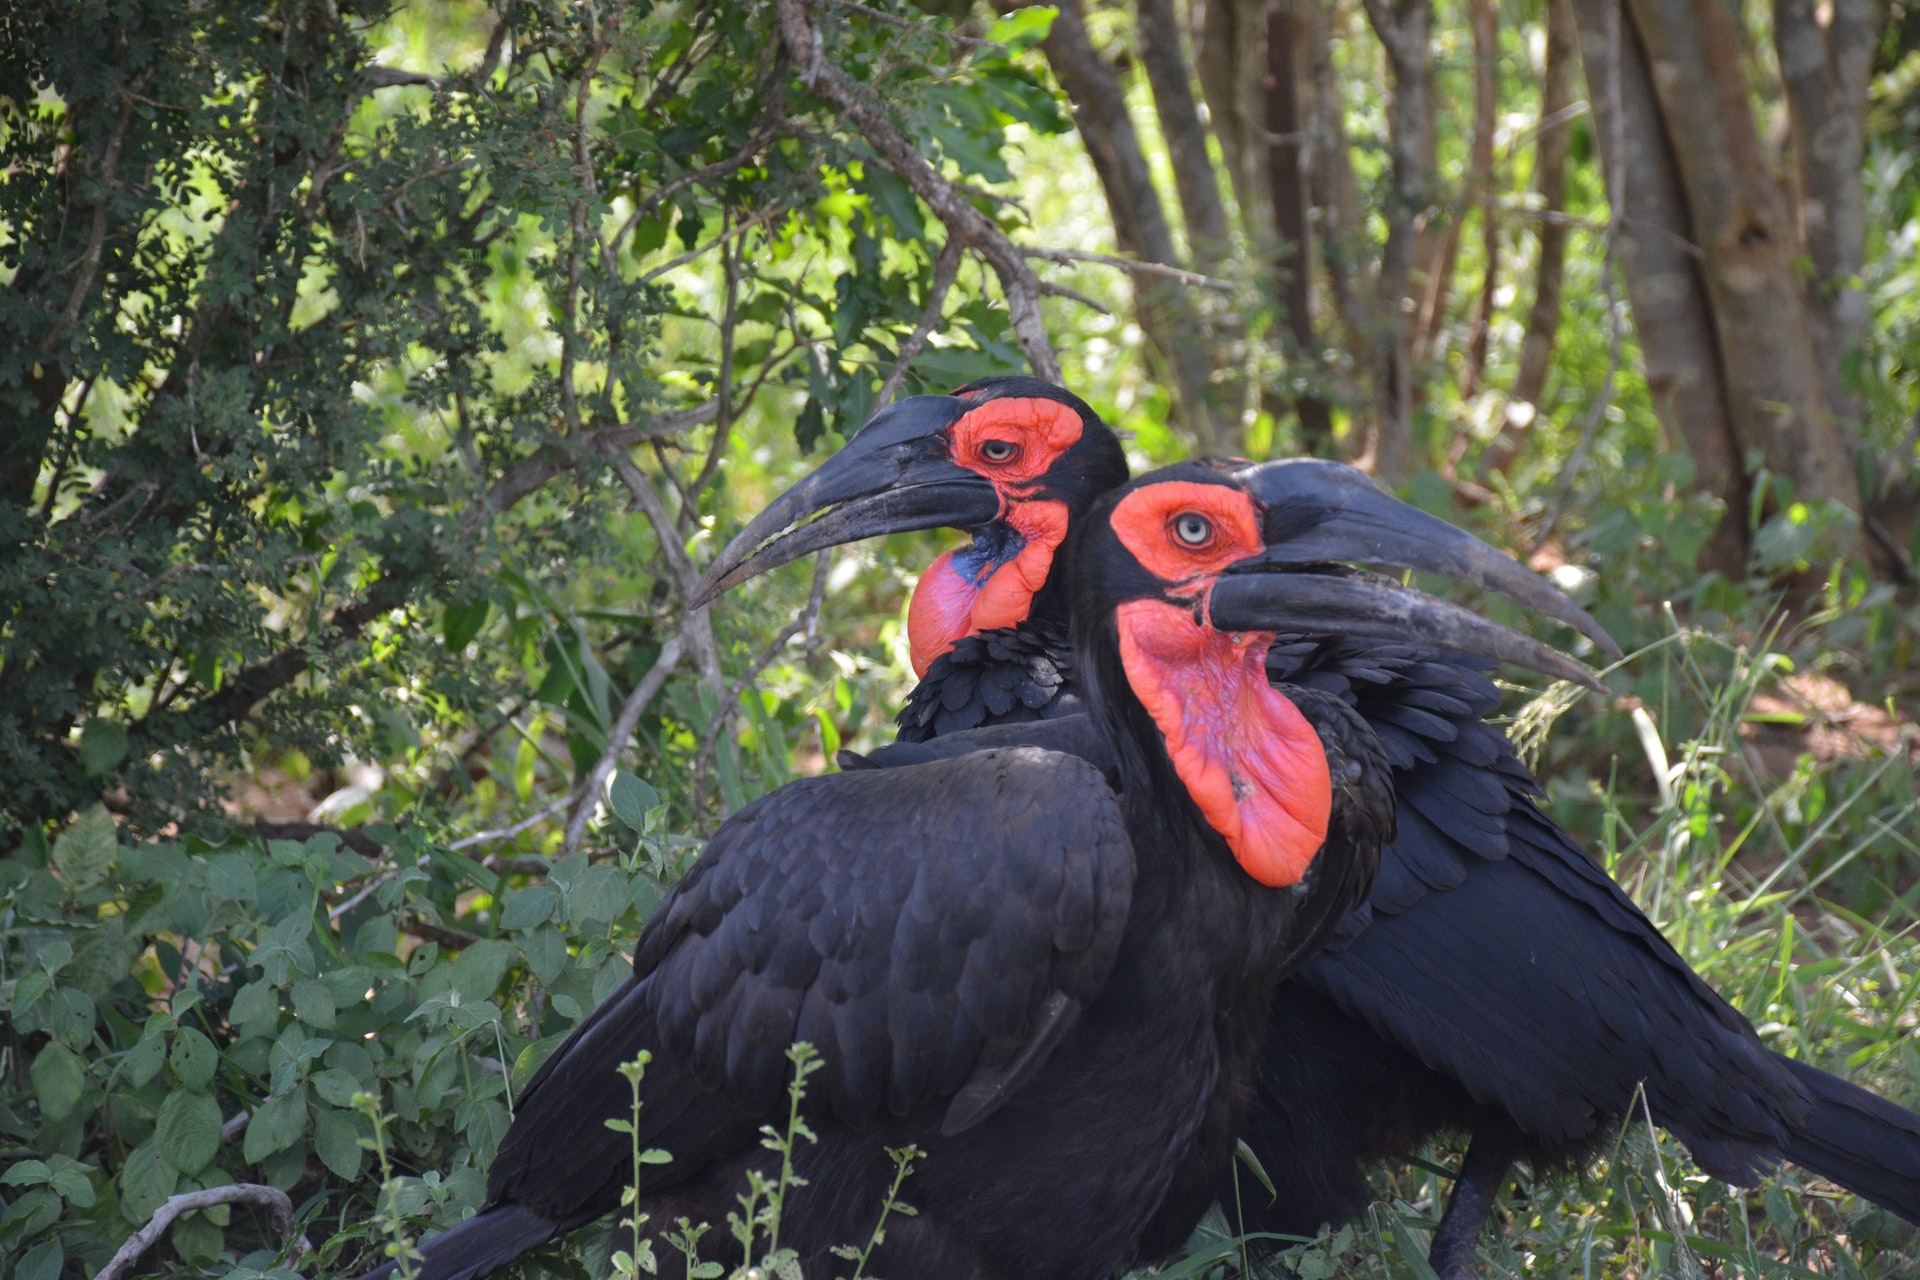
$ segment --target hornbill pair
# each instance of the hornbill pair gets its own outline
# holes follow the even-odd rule
[[[1424,570],[1490,587],[1592,632],[1585,615],[1503,554],[1361,482],[1328,484],[1319,464],[1185,464],[1125,486],[1120,448],[1056,395],[998,401],[1025,416],[1024,443],[1003,454],[999,415],[979,415],[978,451],[1017,486],[1058,486],[1063,456],[1084,487],[1022,507],[993,563],[1022,565],[1024,597],[1058,596],[1082,715],[1049,722],[1042,737],[793,782],[734,814],[656,911],[637,944],[633,972],[528,1082],[489,1175],[487,1209],[424,1245],[423,1276],[465,1280],[620,1207],[634,1143],[672,1156],[645,1169],[638,1204],[650,1237],[685,1221],[724,1224],[751,1172],[778,1181],[783,1156],[761,1142],[762,1127],[785,1122],[791,1044],[810,1042],[823,1064],[807,1081],[806,1115],[815,1140],[795,1143],[778,1238],[820,1280],[841,1266],[829,1251],[870,1240],[896,1169],[890,1150],[919,1149],[902,1194],[915,1213],[891,1218],[866,1270],[898,1278],[1098,1280],[1173,1250],[1193,1229],[1230,1165],[1278,981],[1324,945],[1365,899],[1395,822],[1389,747],[1351,704],[1321,687],[1269,682],[1270,647],[1280,632],[1386,638],[1414,626],[1450,649],[1591,681],[1580,665],[1539,643],[1346,561]],[[982,496],[978,475],[945,464],[962,482],[903,488],[895,511],[943,521]],[[637,1135],[606,1128],[631,1113],[630,1083],[616,1068],[645,1052]],[[875,421],[863,443],[923,418],[926,402],[910,402]],[[969,522],[999,519],[998,501],[967,507]]]
[[[1468,1154],[1432,1245],[1431,1260],[1444,1280],[1473,1276],[1476,1236],[1513,1161],[1524,1157],[1537,1169],[1581,1165],[1602,1146],[1643,1087],[1652,1118],[1684,1142],[1702,1170],[1742,1186],[1782,1159],[1795,1162],[1909,1220],[1920,1223],[1920,1117],[1826,1073],[1767,1051],[1748,1022],[1700,980],[1612,880],[1534,802],[1540,790],[1506,738],[1482,720],[1498,703],[1484,664],[1414,616],[1399,628],[1344,626],[1334,606],[1275,619],[1265,667],[1274,685],[1303,707],[1343,706],[1388,761],[1396,817],[1369,894],[1332,926],[1326,950],[1302,964],[1275,992],[1243,1134],[1275,1188],[1215,1186],[1245,1228],[1304,1235],[1354,1216],[1370,1201],[1364,1171],[1444,1131],[1471,1136]],[[1078,399],[1046,382],[990,378],[947,397],[915,397],[881,410],[839,455],[772,504],[722,553],[709,578],[723,587],[813,550],[885,533],[946,526],[974,535],[923,574],[910,608],[909,637],[920,682],[899,717],[901,743],[872,753],[875,766],[916,764],[994,745],[1066,741],[1114,695],[1112,677],[1066,640],[1086,605],[1070,584],[1111,570],[1084,557],[1113,554],[1101,540],[1074,540],[1081,523],[1111,518],[1095,498],[1127,478],[1111,431]],[[1302,461],[1259,468],[1267,534],[1297,562],[1347,559],[1406,565],[1409,524],[1357,471]],[[1481,582],[1573,624],[1613,652],[1602,634],[1555,603],[1544,584],[1488,574]],[[1477,558],[1446,569],[1467,580],[1491,562]],[[1196,664],[1186,689],[1217,677]],[[1197,725],[1202,733],[1232,731],[1230,721]]]

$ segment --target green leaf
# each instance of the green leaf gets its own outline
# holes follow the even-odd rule
[[[222,1118],[218,1104],[207,1092],[175,1090],[162,1103],[156,1121],[154,1141],[169,1164],[186,1175],[197,1173],[211,1163],[219,1151],[222,1123]]]
[[[627,905],[626,887],[620,871],[610,864],[600,863],[590,867],[573,881],[566,895],[569,918],[577,927],[589,921],[610,921],[621,914]]]
[[[523,941],[523,949],[535,978],[544,985],[549,985],[559,977],[569,958],[566,940],[560,930],[550,925],[545,925],[536,930]]]
[[[640,778],[623,770],[615,770],[608,788],[608,802],[619,821],[636,833],[644,833],[646,814],[660,804],[660,799],[654,788]]]
[[[329,1108],[319,1110],[315,1116],[314,1148],[323,1163],[343,1181],[352,1182],[358,1178],[366,1153],[359,1144],[361,1134],[356,1122],[358,1117],[349,1112]]]
[[[81,814],[55,841],[52,857],[54,868],[71,894],[77,894],[101,882],[111,869],[118,854],[117,832],[111,816],[103,805],[95,805]]]
[[[55,1122],[65,1119],[79,1103],[85,1091],[86,1077],[84,1065],[80,1057],[63,1044],[56,1041],[45,1046],[35,1058],[29,1070],[30,1080],[45,1120]]]
[[[1036,5],[1017,10],[997,20],[990,29],[988,38],[1017,52],[1031,48],[1046,38],[1059,12],[1057,7]]]
[[[58,1280],[64,1264],[64,1251],[62,1243],[57,1238],[41,1242],[30,1250],[20,1260],[15,1273],[16,1280]]]
[[[349,1071],[336,1067],[330,1067],[309,1077],[309,1082],[316,1092],[324,1101],[337,1107],[351,1107],[354,1094],[365,1091],[366,1085]]]
[[[267,1027],[250,1030],[247,1034],[270,1034],[278,1019],[279,1009],[274,987],[263,980],[250,983],[237,992],[229,1009],[229,1021],[244,1028],[256,1023],[267,1023]]]
[[[96,716],[89,718],[84,729],[79,754],[81,763],[87,778],[97,777],[116,767],[127,755],[128,737],[126,728],[117,722]]]
[[[509,931],[522,931],[538,927],[549,919],[559,898],[559,891],[551,885],[537,884],[520,888],[509,898],[501,916],[500,927]]]
[[[292,999],[295,1016],[302,1022],[315,1029],[328,1030],[335,1026],[337,1011],[332,990],[322,982],[311,978],[295,982],[292,989]]]
[[[48,1185],[71,1205],[77,1208],[91,1207],[96,1201],[96,1192],[92,1179],[88,1176],[93,1166],[82,1165],[66,1157],[55,1157],[59,1164],[50,1177]]]
[[[218,1064],[218,1052],[205,1035],[190,1026],[177,1029],[169,1061],[181,1088],[191,1091],[204,1090],[211,1081]]]
[[[118,1182],[121,1211],[129,1220],[138,1222],[148,1219],[173,1192],[178,1182],[179,1173],[162,1155],[155,1141],[149,1141],[136,1148],[129,1156],[118,1175]]]
[[[246,1131],[243,1156],[251,1164],[259,1164],[269,1156],[291,1146],[303,1136],[307,1121],[306,1090],[303,1086],[264,1102],[254,1114]]]
[[[442,633],[447,650],[457,653],[464,649],[474,638],[485,624],[491,609],[491,601],[484,597],[467,605],[448,605],[443,613]]]
[[[166,1062],[167,1048],[165,1037],[161,1035],[146,1035],[122,1060],[119,1070],[119,1078],[130,1087],[138,1088],[150,1082]]]
[[[0,1172],[0,1186],[9,1185],[35,1185],[47,1183],[50,1179],[49,1168],[45,1162],[35,1159],[29,1159],[12,1164],[4,1172]]]

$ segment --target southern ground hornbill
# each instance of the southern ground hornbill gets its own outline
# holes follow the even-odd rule
[[[629,1143],[666,1150],[672,1162],[646,1167],[639,1207],[657,1232],[679,1221],[724,1223],[752,1170],[777,1181],[782,1157],[761,1143],[762,1126],[784,1121],[791,1042],[809,1041],[821,1057],[806,1112],[817,1141],[797,1143],[778,1236],[814,1277],[832,1275],[830,1249],[868,1241],[896,1169],[889,1148],[921,1150],[902,1195],[916,1213],[891,1219],[867,1270],[895,1277],[1102,1279],[1186,1236],[1230,1161],[1275,984],[1364,898],[1394,814],[1387,765],[1373,730],[1336,696],[1269,684],[1264,653],[1278,625],[1385,633],[1409,623],[1433,628],[1463,650],[1589,680],[1565,655],[1394,581],[1324,563],[1328,558],[1385,560],[1497,586],[1564,618],[1579,612],[1503,555],[1398,503],[1381,503],[1381,526],[1333,532],[1312,497],[1297,500],[1286,468],[1189,465],[1105,496],[1079,522],[1065,579],[1087,712],[1047,748],[1020,746],[793,782],[732,816],[652,917],[637,944],[633,977],[582,1024],[527,1085],[489,1176],[487,1209],[424,1245],[428,1280],[477,1277],[547,1240],[615,1210],[633,1173]],[[630,1083],[616,1068],[645,1051],[637,1136],[606,1128],[630,1113]]]
[[[1789,1159],[1913,1221],[1920,1221],[1920,1117],[1821,1071],[1766,1051],[1749,1023],[1701,981],[1610,878],[1534,802],[1540,791],[1503,734],[1482,721],[1499,701],[1484,669],[1411,623],[1398,637],[1314,629],[1302,621],[1268,650],[1273,681],[1339,698],[1374,729],[1391,765],[1399,823],[1369,898],[1337,926],[1332,946],[1278,989],[1245,1135],[1277,1192],[1241,1185],[1244,1228],[1304,1235],[1354,1216],[1371,1200],[1364,1171],[1382,1159],[1409,1156],[1436,1133],[1470,1134],[1472,1143],[1432,1246],[1431,1261],[1446,1280],[1474,1275],[1474,1240],[1509,1167],[1521,1157],[1540,1169],[1583,1164],[1608,1138],[1644,1083],[1650,1111],[1712,1175],[1747,1186],[1770,1164]],[[1090,683],[1066,639],[1070,603],[1049,562],[1096,492],[1125,478],[1111,431],[1077,398],[1042,381],[991,378],[948,397],[913,397],[882,410],[840,454],[768,507],[716,561],[708,578],[716,590],[809,551],[886,532],[945,526],[972,532],[971,543],[938,559],[922,577],[908,615],[915,670],[923,677],[898,718],[903,743],[872,754],[875,765],[948,756],[994,741],[1045,741],[1054,724],[1070,723]],[[1358,558],[1384,497],[1359,473],[1328,463],[1300,462],[1291,486],[1330,512],[1325,555]],[[1302,553],[1321,535],[1302,528],[1292,543]]]

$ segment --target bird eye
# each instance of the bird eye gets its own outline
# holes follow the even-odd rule
[[[1017,446],[1010,442],[998,440],[987,440],[980,445],[979,453],[984,460],[993,463],[1004,463],[1013,459],[1018,451]]]
[[[1196,512],[1187,512],[1179,515],[1173,520],[1173,532],[1180,542],[1189,547],[1198,548],[1207,545],[1214,538],[1214,526],[1210,520]]]

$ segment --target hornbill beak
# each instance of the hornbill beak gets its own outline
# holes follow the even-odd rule
[[[1598,624],[1546,581],[1471,534],[1388,495],[1361,472],[1338,463],[1301,459],[1255,465],[1238,476],[1264,506],[1264,551],[1235,563],[1220,577],[1210,596],[1211,624],[1222,630],[1308,631],[1419,643],[1512,663],[1598,690],[1605,690],[1586,667],[1553,648],[1461,608],[1381,576],[1356,571],[1338,562],[1357,562],[1430,572],[1488,589],[1571,626],[1615,658],[1622,652]]]
[[[880,410],[839,453],[768,506],[721,552],[701,582],[693,604],[703,605],[741,582],[813,551],[884,534],[938,528],[966,529],[989,523],[1001,513],[1002,499],[991,481],[950,461],[944,434],[971,406],[967,402],[948,396],[918,396],[901,400]]]

